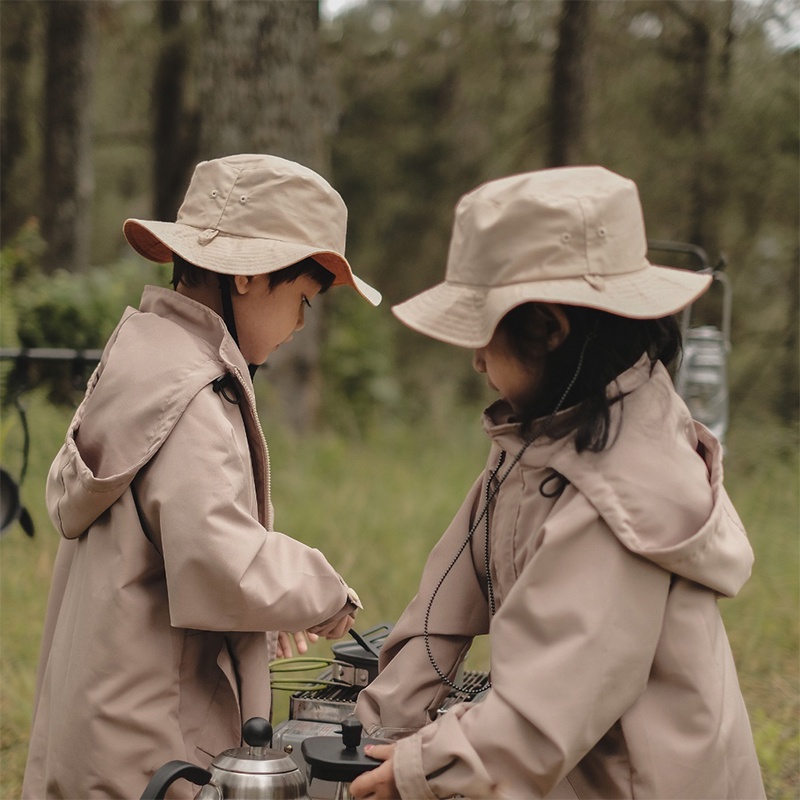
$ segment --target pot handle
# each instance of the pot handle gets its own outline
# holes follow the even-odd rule
[[[173,760],[165,764],[155,772],[141,796],[140,800],[164,800],[167,790],[174,781],[183,778],[199,786],[205,786],[210,780],[212,775],[209,771],[188,762],[179,760]]]

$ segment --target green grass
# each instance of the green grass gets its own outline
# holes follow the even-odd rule
[[[428,552],[450,520],[484,462],[487,447],[476,414],[433,405],[411,426],[389,419],[359,437],[328,433],[303,438],[290,435],[274,426],[264,408],[262,416],[271,451],[277,528],[320,548],[360,594],[365,606],[358,623],[360,630],[383,621],[394,621],[412,596]],[[753,576],[738,598],[721,603],[737,662],[770,800],[800,797],[799,666],[800,555],[797,446],[786,431],[759,432],[748,425],[747,434],[730,435],[726,485],[751,535],[757,559]],[[36,522],[36,538],[29,540],[15,527],[0,542],[0,798],[18,797],[25,758],[39,640],[57,538],[45,516],[42,486],[49,464],[61,441],[71,412],[54,410],[36,394],[28,399],[32,436],[31,462],[22,495]],[[13,472],[19,472],[19,426],[11,412],[2,420],[3,463]],[[484,669],[488,655],[484,642],[475,647],[474,666]],[[275,720],[284,719],[288,696],[278,693]],[[329,647],[321,642],[313,649],[317,655],[329,655]]]
[[[27,740],[36,675],[36,667],[45,607],[58,539],[45,512],[43,484],[50,464],[63,438],[72,413],[66,410],[54,410],[38,395],[25,400],[31,432],[31,446],[27,475],[22,486],[22,501],[33,516],[36,536],[30,540],[16,524],[7,531],[0,543],[0,798],[19,797],[27,749]],[[2,464],[15,478],[19,477],[22,466],[21,427],[16,411],[4,410],[1,426]]]
[[[727,488],[748,531],[756,557],[752,577],[735,600],[720,602],[738,668],[741,686],[747,702],[768,796],[772,800],[794,800],[800,796],[800,602],[800,526],[797,435],[767,429],[762,441],[756,442],[753,429],[731,437],[726,477]],[[769,454],[784,450],[785,458],[776,459]]]

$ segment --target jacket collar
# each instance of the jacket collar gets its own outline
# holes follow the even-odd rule
[[[510,453],[515,453],[526,443],[521,433],[521,424],[514,419],[513,411],[507,401],[501,399],[489,406],[483,413],[482,422],[484,431],[497,446]],[[644,384],[656,370],[666,371],[660,361],[653,365],[645,353],[637,362],[608,385],[607,395],[629,394]],[[573,441],[572,434],[556,440],[544,435],[533,442],[526,451],[525,462],[535,466],[543,466],[549,462],[555,454]],[[613,406],[611,413],[611,424],[614,429],[618,423],[618,408]],[[540,418],[533,421],[533,430],[542,425],[546,418]],[[569,413],[571,409],[564,409],[556,416],[556,420]]]
[[[171,289],[153,286],[146,286],[143,292],[139,308],[140,312],[153,313],[159,316],[177,320],[192,335],[207,342],[219,355],[224,362],[231,367],[237,367],[245,377],[249,375],[248,366],[241,352],[229,333],[223,319],[215,312],[206,306]]]

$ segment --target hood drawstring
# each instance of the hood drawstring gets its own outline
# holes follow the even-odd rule
[[[223,319],[229,333],[239,348],[239,341],[236,327],[235,318],[232,302],[230,286],[230,276],[221,274],[218,274],[218,279],[221,297],[223,314]],[[248,370],[252,380],[258,368],[258,365],[248,364]]]
[[[590,332],[584,341],[580,352],[575,371],[552,412],[543,421],[538,430],[529,437],[518,451],[502,475],[498,475],[506,460],[506,451],[501,451],[497,465],[490,473],[486,482],[483,506],[473,522],[466,537],[439,580],[432,593],[425,612],[423,627],[423,638],[429,662],[442,682],[457,691],[472,696],[479,694],[492,686],[491,680],[481,687],[460,686],[448,677],[435,659],[430,641],[430,618],[435,599],[445,580],[456,564],[461,555],[470,543],[480,523],[484,521],[485,534],[484,551],[484,565],[490,616],[493,617],[496,611],[493,582],[490,566],[490,525],[489,512],[492,501],[498,493],[502,485],[528,448],[548,431],[556,416],[563,406],[581,371],[588,344],[594,337],[594,332]],[[540,484],[540,492],[552,477],[558,476],[566,482],[557,493],[549,495],[542,492],[544,497],[558,497],[569,481],[554,470],[554,475],[550,476]]]
[[[231,336],[238,347],[239,343],[231,297],[230,284],[229,276],[218,273],[218,279],[221,296],[223,316],[226,326]]]

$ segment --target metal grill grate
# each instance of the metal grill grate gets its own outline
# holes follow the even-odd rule
[[[290,698],[289,718],[295,720],[303,720],[332,723],[338,723],[352,715],[354,705],[361,687],[342,684],[328,686],[319,690],[303,690],[293,693]],[[331,680],[331,671],[326,671],[319,676],[321,680]]]
[[[473,694],[458,691],[454,689],[450,693],[444,700],[438,710],[437,715],[441,716],[458,703],[465,703],[478,702],[484,698],[485,694],[481,693]],[[482,692],[489,688],[489,677],[488,673],[472,670],[468,670],[463,673],[463,677],[459,682],[459,686],[472,691],[479,690]]]
[[[332,685],[320,690],[303,690],[293,693],[290,698],[289,718],[293,720],[303,720],[330,723],[337,723],[351,716],[361,687],[346,685]],[[483,691],[489,688],[489,673],[471,670],[467,670],[460,676],[459,685],[470,690],[482,690],[477,694],[470,694],[454,690],[445,698],[436,714],[440,716],[458,703],[477,703],[485,697]],[[330,679],[330,672],[321,674],[320,679]]]

